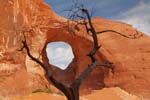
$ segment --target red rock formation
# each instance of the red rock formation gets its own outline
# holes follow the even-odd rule
[[[30,46],[31,50],[35,56],[39,56],[39,51],[41,50],[45,43],[45,37],[44,32],[45,33],[48,27],[48,21],[50,21],[54,20],[56,15],[52,12],[51,8],[46,5],[42,0],[1,0],[0,3],[0,13],[1,11],[0,17],[1,21],[0,22],[0,52],[0,91],[1,89],[0,94],[13,94],[26,93],[27,91],[31,91],[34,89],[45,87],[47,83],[46,84],[45,78],[44,78],[42,69],[36,64],[31,61],[24,52],[20,52],[17,50],[21,47],[22,35],[21,31],[33,29],[35,33],[30,33],[29,37],[27,38],[31,41]]]
[[[82,96],[80,100],[145,100],[141,98],[127,93],[127,92],[124,91],[119,88],[106,88],[101,90],[95,91],[91,94],[89,95]],[[12,100],[44,100],[42,99],[46,100],[50,100],[48,99],[55,100],[66,100],[65,97],[57,94],[53,94],[41,93],[36,93],[34,94],[30,94],[29,96],[19,97],[13,97]]]
[[[38,58],[41,53],[40,59],[46,64],[48,64],[45,47],[49,42],[58,41],[64,41],[68,43],[72,46],[75,57],[74,61],[70,65],[67,70],[63,71],[54,67],[54,66],[49,65],[56,78],[61,81],[68,84],[75,78],[86,68],[89,63],[90,59],[86,55],[92,47],[92,40],[90,35],[87,35],[83,27],[79,27],[79,31],[75,34],[71,34],[68,30],[67,24],[67,20],[61,17],[54,13],[50,7],[41,0],[0,0],[0,20],[0,60],[0,94],[5,95],[12,95],[28,93],[36,89],[41,88],[47,87],[48,83],[44,77],[44,73],[40,66],[35,63],[27,56],[25,52],[19,52],[18,49],[21,48],[22,31],[30,31],[26,33],[28,40],[29,46],[33,55]],[[112,87],[117,86],[125,90],[134,94],[150,97],[150,73],[149,75],[150,69],[149,70],[150,61],[150,37],[144,35],[137,39],[129,39],[110,32],[108,33],[98,35],[99,43],[102,47],[99,51],[97,55],[98,59],[103,62],[109,61],[114,63],[114,70],[109,70],[105,68],[97,67],[94,71],[89,77],[83,84],[80,90],[89,89],[100,89],[104,87]],[[108,20],[101,18],[92,19],[97,31],[100,31],[110,29],[114,30],[129,36],[135,34],[137,31],[130,25],[123,23]],[[64,75],[62,78],[62,74]]]
[[[140,31],[139,34],[143,34],[144,35],[137,39],[129,39],[116,34],[111,32],[107,33],[98,35],[99,40],[99,44],[103,46],[102,47],[99,52],[98,54],[99,60],[103,62],[105,61],[109,61],[114,63],[114,71],[109,70],[104,68],[97,68],[87,80],[83,84],[82,89],[86,88],[93,89],[99,89],[105,87],[111,87],[118,86],[127,91],[138,95],[150,96],[149,81],[149,71],[150,71],[148,67],[149,63],[149,54],[150,48],[149,46],[150,42],[150,38],[142,33]],[[76,58],[76,62],[75,63],[77,67],[76,70],[77,70],[76,75],[77,76],[86,68],[89,62],[89,58],[85,56],[90,50],[92,46],[92,42],[91,37],[86,34],[82,28],[80,28],[80,32],[77,32],[75,36],[67,33],[67,28],[66,31],[63,27],[58,29],[50,29],[47,34],[47,44],[48,42],[57,41],[64,41],[69,43],[72,47]],[[137,30],[135,29],[130,25],[124,23],[116,22],[99,18],[95,18],[93,21],[97,31],[99,31],[111,29],[119,32],[124,34],[125,35],[129,36],[135,34],[136,34]],[[73,42],[72,40],[73,37]]]

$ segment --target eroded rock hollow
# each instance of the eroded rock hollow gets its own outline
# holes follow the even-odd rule
[[[0,44],[0,94],[5,95],[11,95],[24,94],[29,93],[36,89],[49,87],[49,83],[47,81],[44,76],[44,72],[40,66],[35,63],[29,58],[25,52],[18,51],[21,47],[21,42],[23,38],[22,31],[26,31],[26,35],[28,40],[28,44],[30,48],[33,55],[38,58],[50,67],[53,73],[57,79],[67,84],[68,84],[78,76],[87,66],[90,62],[90,59],[85,55],[91,50],[92,46],[92,42],[91,36],[87,34],[83,27],[79,27],[79,31],[75,34],[71,34],[68,30],[68,24],[66,19],[56,14],[49,5],[48,5],[42,0],[0,0],[0,5]],[[100,89],[106,87],[119,87],[125,90],[134,94],[150,97],[150,67],[150,37],[143,34],[135,29],[130,25],[124,23],[108,20],[101,18],[94,18],[92,21],[97,31],[108,30],[114,30],[129,36],[138,33],[142,34],[142,37],[135,39],[129,39],[113,33],[111,32],[103,34],[98,34],[99,44],[103,46],[99,51],[97,55],[98,60],[102,62],[108,61],[113,62],[114,70],[104,68],[100,67],[97,67],[81,87],[81,91],[87,90]],[[66,42],[71,45],[74,53],[75,57],[72,62],[67,69],[63,71],[53,66],[48,63],[48,59],[46,53],[46,46],[49,42],[62,41]]]

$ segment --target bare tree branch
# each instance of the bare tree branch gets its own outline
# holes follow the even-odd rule
[[[30,52],[30,50],[28,46],[25,34],[25,32],[23,32],[24,38],[23,42],[22,40],[23,48],[22,46],[21,50],[25,49],[27,51],[27,55],[35,62],[39,64],[45,71],[46,72],[45,76],[46,76],[49,82],[51,81],[53,85],[64,93],[68,99],[68,100],[72,100],[68,98],[70,98],[71,91],[70,87],[69,87],[65,85],[61,82],[57,81],[53,76],[49,68],[49,67],[44,64],[39,60],[33,56]]]
[[[133,37],[127,36],[119,32],[112,30],[102,30],[104,31],[97,32],[97,34],[101,34],[107,32],[112,32],[118,34],[122,36],[130,39],[134,39],[138,38],[142,36],[142,34],[139,34],[136,30],[136,34],[133,34]]]
[[[137,38],[138,33],[136,30],[136,34],[133,35],[134,37],[127,36],[123,34],[113,30],[105,30],[98,32],[96,30],[92,22],[92,20],[90,14],[88,10],[81,6],[76,5],[72,8],[74,9],[68,10],[71,11],[71,14],[69,18],[68,23],[71,21],[74,26],[75,24],[75,27],[78,27],[78,25],[84,25],[85,29],[88,35],[90,32],[93,40],[93,46],[92,50],[86,55],[91,59],[91,64],[89,64],[85,70],[68,86],[59,81],[55,79],[49,67],[42,62],[40,60],[36,58],[31,54],[30,49],[28,46],[25,34],[25,31],[23,31],[24,39],[22,42],[23,46],[19,51],[23,51],[23,49],[25,49],[27,53],[27,54],[31,59],[32,60],[37,63],[44,69],[46,73],[45,75],[50,83],[50,80],[54,86],[64,93],[68,100],[79,100],[79,90],[80,86],[82,83],[91,73],[97,66],[99,66],[107,68],[113,69],[112,63],[108,62],[104,63],[101,63],[97,60],[96,55],[101,46],[100,46],[98,42],[98,38],[97,35],[100,34],[107,32],[112,32],[120,35],[124,37],[133,39]],[[73,31],[72,26],[71,24],[71,31]],[[78,28],[75,28],[75,29],[79,31]],[[69,25],[68,26],[70,29]]]
[[[79,75],[77,79],[72,82],[71,86],[78,85],[76,86],[80,86],[82,81],[84,81],[90,74],[97,65],[98,67],[98,62],[97,61],[91,64]]]

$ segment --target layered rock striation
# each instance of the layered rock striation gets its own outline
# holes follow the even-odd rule
[[[86,56],[92,48],[93,43],[92,39],[90,35],[86,34],[84,27],[80,26],[76,34],[71,34],[68,30],[68,26],[67,19],[59,16],[42,0],[1,0],[0,3],[0,45],[0,95],[18,95],[29,93],[36,89],[49,87],[49,84],[44,76],[44,72],[42,68],[37,64],[32,61],[27,55],[25,51],[22,52],[18,50],[21,48],[22,44],[21,42],[24,38],[22,33],[26,32],[25,34],[27,38],[28,44],[33,55],[38,58],[44,63],[50,67],[55,77],[59,80],[66,84],[70,84],[88,65],[90,63],[90,59]],[[85,93],[90,90],[99,89],[106,87],[119,87],[131,93],[148,97],[150,97],[150,72],[150,61],[150,37],[143,34],[132,27],[131,25],[119,22],[108,20],[101,18],[94,18],[92,21],[97,31],[110,30],[114,30],[123,34],[127,36],[133,36],[138,33],[143,36],[136,39],[132,39],[126,38],[114,33],[109,32],[102,34],[98,34],[99,45],[103,46],[98,52],[97,57],[99,61],[104,62],[108,61],[113,63],[113,70],[101,67],[97,67],[81,87],[81,92]],[[71,45],[75,56],[75,58],[65,71],[59,69],[53,66],[48,63],[48,58],[46,54],[46,46],[49,42],[53,42],[56,41],[62,41],[66,42]]]

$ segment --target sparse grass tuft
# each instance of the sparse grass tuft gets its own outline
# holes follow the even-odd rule
[[[33,93],[43,92],[48,93],[54,93],[50,88],[47,88],[43,89],[38,89],[32,92]]]
[[[51,88],[46,88],[44,89],[38,89],[32,92],[33,93],[40,93],[38,92],[51,93],[52,95],[52,93],[64,96],[65,95],[61,92],[55,92],[50,89]]]

